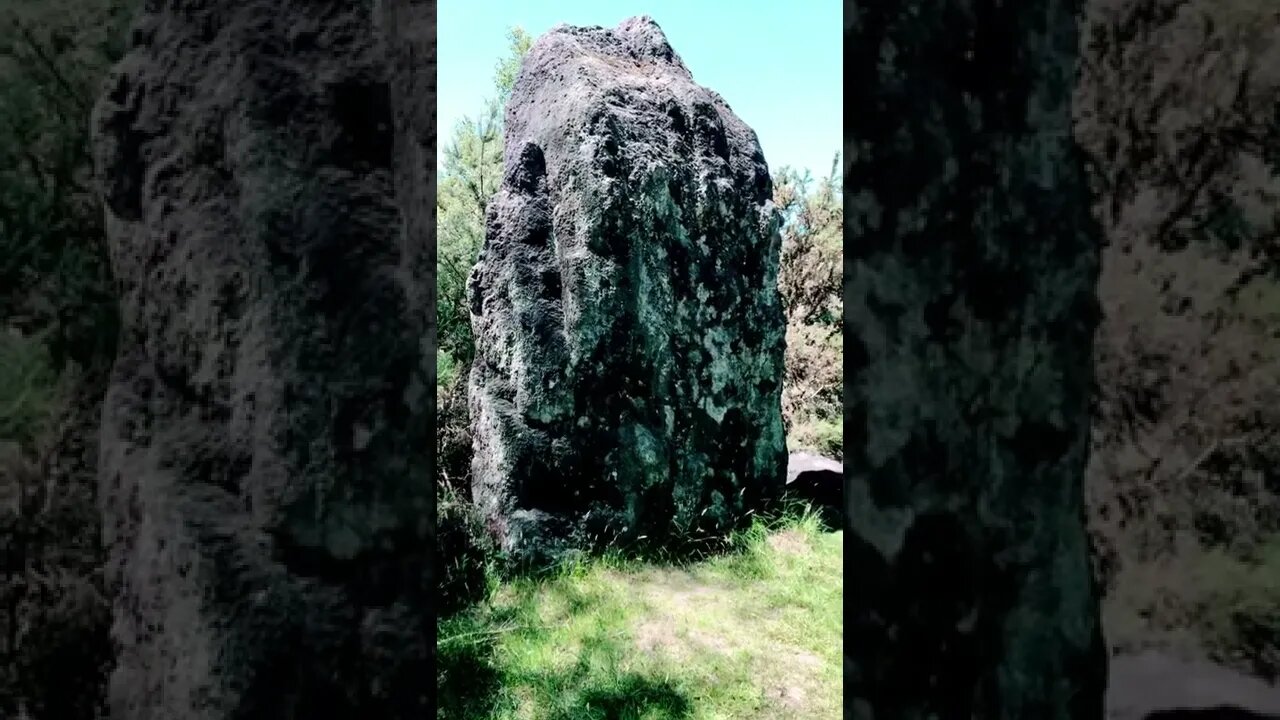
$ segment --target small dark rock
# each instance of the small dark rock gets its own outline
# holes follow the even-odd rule
[[[834,517],[838,519],[840,510],[843,506],[843,496],[844,484],[843,465],[838,461],[808,452],[797,452],[791,454],[788,459],[786,483],[786,494],[793,498],[806,501],[823,511],[834,511]]]

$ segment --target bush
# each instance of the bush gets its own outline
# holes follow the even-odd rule
[[[839,460],[843,460],[843,419],[838,417],[833,419],[814,419],[794,425],[791,430],[788,445],[792,451],[799,449],[807,450]]]
[[[463,371],[455,371],[437,385],[436,442],[436,464],[437,482],[444,484],[466,497],[468,493],[472,452],[472,442],[468,406],[466,381],[467,373]]]
[[[1089,157],[1098,219],[1106,236],[1098,288],[1103,314],[1094,349],[1097,382],[1091,455],[1086,486],[1110,642],[1116,651],[1140,646],[1185,645],[1240,667],[1276,673],[1276,611],[1280,568],[1264,551],[1280,533],[1280,368],[1273,360],[1280,348],[1274,329],[1280,321],[1280,218],[1275,212],[1280,184],[1280,76],[1271,71],[1280,56],[1275,3],[1205,0],[1136,3],[1125,0],[1095,0],[1085,5],[1081,70],[1075,101],[1075,135]]]
[[[830,176],[813,186],[811,179],[784,168],[776,175],[774,199],[784,219],[778,283],[787,319],[785,367],[782,398],[782,411],[790,448],[802,448],[838,458],[842,457],[843,340],[842,329],[843,252],[842,237],[843,219],[842,188],[836,160]]]
[[[52,368],[49,354],[40,338],[21,335],[14,331],[0,329],[0,440],[14,442],[27,449],[50,430],[57,398],[58,380]]]
[[[1280,679],[1280,535],[1276,535],[1241,559],[1222,552],[1206,553],[1203,557],[1209,561],[1192,570],[1199,576],[1197,586],[1205,590],[1200,610],[1203,615],[1209,653],[1216,659],[1229,664],[1248,668],[1254,673],[1273,680]]]
[[[1123,565],[1116,587],[1104,610],[1109,642],[1118,651],[1135,651],[1147,647],[1171,647],[1180,652],[1203,653],[1217,661],[1272,679],[1280,679],[1280,534],[1247,552],[1187,547],[1176,559]]]
[[[793,449],[802,448],[838,458],[842,457],[843,435],[842,405],[843,383],[843,335],[826,326],[795,323],[788,327],[782,403],[783,416],[788,432],[788,445]]]

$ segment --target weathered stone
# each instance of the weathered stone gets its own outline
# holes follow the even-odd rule
[[[119,655],[108,692],[112,718],[123,720],[339,717],[424,718],[429,710],[433,580],[430,566],[434,501],[429,456],[432,403],[431,202],[434,4],[399,0],[367,3],[261,0],[188,0],[147,5],[94,116],[96,161],[103,186],[110,253],[121,299],[122,335],[102,415],[99,502],[103,512]]]
[[[1000,3],[854,3],[846,9],[846,155],[846,354],[848,386],[845,421],[849,566],[857,574],[846,595],[846,718],[907,720],[937,718],[995,720],[1101,718],[1106,666],[1083,519],[1082,479],[1087,456],[1099,243],[1078,153],[1071,136],[1070,101],[1078,44],[1074,3],[1046,0]]]
[[[632,18],[612,29],[557,26],[536,41],[525,60],[506,111],[505,179],[489,207],[485,246],[469,283],[477,353],[469,383],[474,439],[473,494],[491,531],[517,559],[602,542],[651,537],[672,540],[686,534],[724,528],[782,488],[786,454],[779,406],[785,324],[776,285],[779,239],[768,170],[756,137],[717,94],[698,86],[652,19]]]

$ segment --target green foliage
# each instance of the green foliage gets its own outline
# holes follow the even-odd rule
[[[1113,646],[1124,651],[1148,644],[1167,645],[1190,652],[1206,652],[1216,660],[1268,678],[1280,678],[1280,576],[1280,534],[1273,534],[1245,553],[1223,548],[1191,547],[1173,563],[1134,565],[1123,568],[1123,575],[1104,607],[1108,639]]]
[[[816,183],[808,172],[801,174],[788,167],[782,167],[774,176],[774,200],[783,218],[779,279],[779,286],[789,324],[820,325],[839,329],[842,316],[843,264],[843,180],[840,174],[840,159],[837,153],[828,175]]]
[[[487,102],[479,116],[465,118],[458,123],[443,151],[443,167],[437,187],[437,334],[440,349],[450,358],[460,373],[469,367],[474,353],[466,291],[467,278],[483,244],[487,205],[501,182],[503,150],[503,109],[513,87],[522,60],[532,43],[532,38],[518,26],[508,31],[509,52],[495,67],[495,97]]]
[[[84,365],[111,354],[116,332],[115,310],[100,210],[92,184],[92,165],[89,147],[89,113],[107,69],[122,53],[125,26],[134,3],[130,0],[91,0],[87,2],[16,0],[0,8],[0,316],[27,330],[40,330],[58,368],[68,361]]]
[[[49,353],[40,339],[20,336],[15,332],[0,330],[0,441],[10,441],[29,448],[49,430],[57,393],[56,389],[57,379],[52,367]]]
[[[437,388],[442,388],[450,386],[457,382],[459,375],[458,365],[451,355],[438,349],[436,354]]]
[[[472,448],[469,419],[466,376],[459,373],[451,364],[448,377],[436,387],[436,481],[448,485],[463,493],[469,484]],[[442,352],[437,358],[448,358]]]
[[[111,654],[109,604],[102,590],[97,517],[92,488],[76,484],[93,473],[77,455],[85,429],[62,437],[63,419],[74,414],[71,389],[84,377],[73,367],[101,369],[113,355],[117,329],[116,307],[106,248],[103,215],[94,185],[90,145],[90,111],[110,65],[121,56],[135,0],[10,0],[0,5],[0,449],[0,641],[0,717],[101,718],[102,683]],[[57,493],[45,492],[56,481]]]
[[[533,39],[522,27],[511,27],[507,35],[509,51],[507,56],[498,61],[495,67],[495,83],[498,93],[497,101],[501,105],[505,105],[509,98],[519,72],[520,66],[532,45]]]
[[[815,183],[808,173],[802,175],[784,166],[774,178],[774,198],[783,218],[778,286],[787,316],[787,344],[782,406],[788,433],[788,444],[793,448],[805,448],[838,458],[842,457],[843,336],[842,331],[843,251],[843,192],[838,154],[827,177]]]
[[[795,448],[806,448],[821,454],[839,459],[842,458],[843,446],[843,420],[841,416],[808,418],[792,426],[790,441]]]
[[[479,119],[466,118],[455,128],[453,138],[444,151],[444,170],[437,187],[437,330],[440,349],[459,365],[468,367],[474,355],[466,290],[468,277],[483,244],[487,204],[499,185],[502,169],[502,138],[496,103],[491,103],[486,114]]]

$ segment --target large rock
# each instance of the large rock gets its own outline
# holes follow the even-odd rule
[[[856,2],[846,12],[846,149],[846,411],[845,420],[849,567],[858,569],[846,595],[846,718],[1096,720],[1103,715],[1106,664],[1085,531],[1082,482],[1088,451],[1092,337],[1099,317],[1096,295],[1100,233],[1091,219],[1080,154],[1072,141],[1070,103],[1078,46],[1074,3],[1049,0],[991,3]]]
[[[776,283],[779,241],[769,173],[757,138],[718,95],[698,85],[653,20],[633,17],[613,29],[558,26],[537,40],[525,60],[506,111],[505,177],[489,208],[485,246],[469,283],[477,354],[469,382],[474,438],[473,494],[492,532],[517,559],[610,540],[673,537],[724,528],[782,488],[786,456],[779,404],[785,326]]]
[[[113,720],[337,717],[424,718],[429,708],[433,580],[430,565],[434,498],[429,462],[431,407],[431,201],[434,3],[249,0],[190,0],[148,4],[94,114],[96,161],[102,182],[111,259],[121,295],[122,335],[102,417],[99,501],[103,512],[119,657],[108,690]]]

